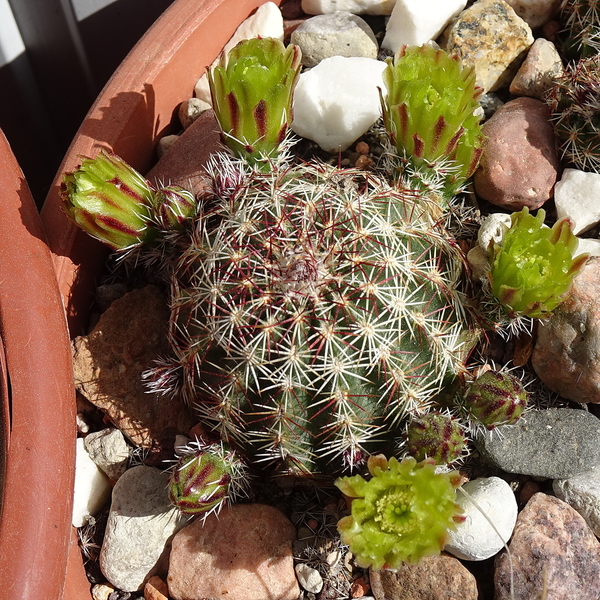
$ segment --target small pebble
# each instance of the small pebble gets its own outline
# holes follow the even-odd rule
[[[211,104],[199,98],[191,98],[181,103],[178,112],[178,117],[184,129],[187,129],[202,113],[211,108]]]
[[[323,581],[322,577],[318,571],[304,563],[299,563],[295,565],[295,570],[300,586],[308,592],[315,594],[319,593],[323,587]]]
[[[84,442],[85,448],[93,461],[108,477],[112,482],[116,482],[127,468],[130,455],[130,450],[121,431],[115,428],[109,428],[96,432],[91,433],[84,438]]]
[[[370,590],[370,586],[364,577],[360,577],[353,582],[351,587],[350,594],[352,598],[363,598]]]
[[[92,600],[109,600],[110,595],[115,592],[115,587],[106,583],[101,584],[95,584],[91,589]]]
[[[168,596],[169,594],[167,584],[161,578],[157,576],[152,576],[146,583],[144,587],[144,600],[168,600]]]
[[[172,135],[168,135],[163,137],[159,139],[156,147],[157,155],[159,159],[163,157],[180,137],[179,135],[174,134]]]
[[[558,10],[561,0],[505,0],[515,10],[516,14],[529,24],[530,27],[535,28],[543,26],[551,20]]]
[[[582,171],[576,169],[568,168],[563,171],[561,179],[555,184],[554,197],[557,214],[557,218],[568,218],[572,224],[572,229],[575,234],[583,233],[600,222],[600,174]]]
[[[396,0],[302,0],[302,8],[305,13],[312,15],[323,14],[338,11],[347,11],[353,14],[390,15],[393,9]]]

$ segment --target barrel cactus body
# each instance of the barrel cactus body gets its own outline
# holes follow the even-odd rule
[[[198,221],[189,244],[175,268],[172,296],[171,340],[186,397],[225,440],[248,446],[256,460],[275,461],[285,473],[313,473],[334,458],[328,470],[354,466],[395,436],[399,421],[410,412],[425,412],[442,386],[462,368],[463,360],[473,341],[472,321],[458,289],[464,257],[435,220],[440,209],[417,192],[399,191],[378,176],[316,164],[293,166],[284,161],[277,170],[262,172],[224,154],[213,164],[212,175],[216,200],[212,209]]]

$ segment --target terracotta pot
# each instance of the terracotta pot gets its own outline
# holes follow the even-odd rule
[[[153,25],[126,58],[102,91],[77,133],[65,157],[43,207],[42,216],[72,336],[83,333],[96,282],[106,257],[104,248],[76,228],[62,213],[58,191],[62,172],[77,168],[81,156],[95,156],[100,147],[112,150],[142,172],[148,171],[154,160],[156,139],[170,132],[174,113],[181,102],[191,97],[197,79],[218,55],[239,24],[266,0],[176,0]],[[65,600],[89,598],[89,586],[83,578],[78,548],[74,544],[70,558]]]
[[[33,199],[4,134],[0,131],[0,325],[2,347],[0,354],[1,435],[2,453],[0,481],[0,577],[2,598],[8,600],[40,598],[54,599],[62,596],[67,564],[72,506],[75,447],[75,398],[68,333],[51,257]]]

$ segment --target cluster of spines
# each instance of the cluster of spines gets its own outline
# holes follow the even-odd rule
[[[178,264],[172,294],[171,341],[178,357],[174,368],[185,372],[184,394],[225,438],[252,444],[258,459],[277,461],[291,472],[313,471],[316,458],[339,458],[349,468],[364,460],[378,440],[384,441],[409,411],[429,408],[436,393],[459,370],[472,338],[467,312],[458,289],[464,257],[433,221],[432,214],[440,211],[422,194],[401,192],[375,176],[320,165],[288,166],[267,173],[249,169],[237,174],[243,164],[222,155],[212,170],[218,200],[213,212],[200,219]]]
[[[594,55],[566,67],[564,74],[556,79],[547,96],[547,101],[551,110],[551,118],[560,143],[562,157],[577,168],[600,173],[600,55]]]
[[[564,38],[562,44],[563,52],[570,58],[587,57],[597,54],[600,50],[600,3],[596,0],[562,0],[559,11],[564,27],[562,34]]]

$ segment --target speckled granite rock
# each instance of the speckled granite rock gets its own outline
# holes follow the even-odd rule
[[[556,479],[565,478],[587,471],[600,464],[600,420],[588,411],[566,408],[527,412],[515,425],[498,427],[496,432],[487,432],[476,437],[475,443],[483,458],[492,464],[508,472]]]
[[[370,581],[373,594],[377,600],[477,600],[478,592],[475,577],[463,566],[459,560],[446,554],[437,556],[423,557],[416,566],[404,563],[395,571],[383,570],[370,572]]]
[[[567,504],[555,497],[537,493],[531,499],[519,515],[510,545],[512,560],[514,595],[511,595],[511,563],[505,550],[497,557],[495,572],[495,600],[528,599],[539,598],[546,577],[547,600],[600,600],[600,544],[581,516]]]
[[[498,89],[510,83],[525,56],[528,49],[534,41],[531,29],[504,0],[479,0],[460,14],[456,21],[447,28],[442,37],[442,44],[449,53],[456,53],[465,65],[474,66],[478,85],[486,92]]]
[[[564,301],[538,331],[537,339],[531,359],[533,368],[542,381],[550,388],[569,400],[582,403],[600,403],[600,335],[600,297],[598,293],[600,286],[600,259],[595,257],[590,259],[579,274],[575,278],[572,286]]]

